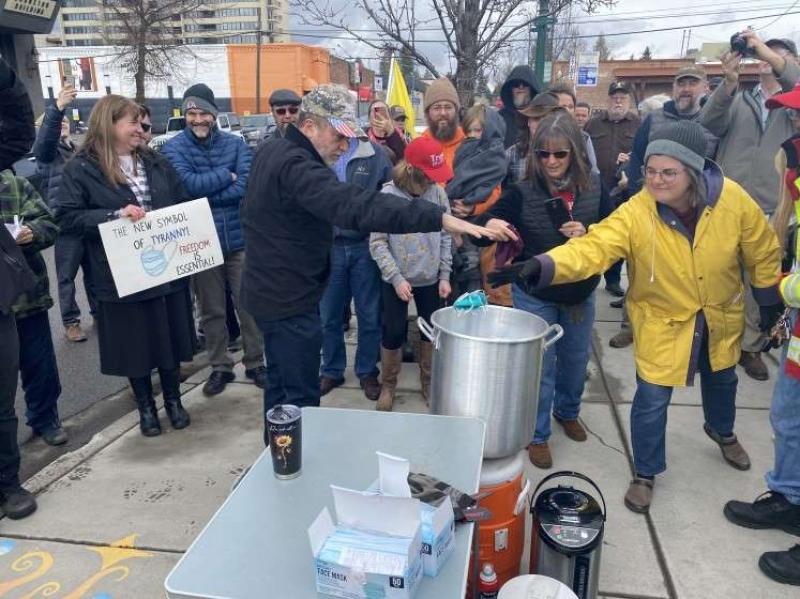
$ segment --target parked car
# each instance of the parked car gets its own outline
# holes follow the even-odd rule
[[[250,115],[245,115],[241,117],[241,131],[245,140],[251,148],[255,148],[262,140],[273,132],[276,127],[275,118],[270,114],[254,114]]]
[[[178,134],[185,128],[186,124],[185,117],[181,116],[177,117],[170,117],[167,123],[166,133],[153,137],[149,143],[149,147],[157,151],[160,151],[161,147],[170,139]]]
[[[242,124],[240,118],[236,113],[230,112],[220,112],[217,116],[217,127],[221,130],[236,135],[240,137],[244,137],[242,131]]]

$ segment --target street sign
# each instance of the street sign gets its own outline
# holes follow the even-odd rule
[[[383,80],[382,76],[380,76],[376,75],[375,77],[374,75],[374,80],[373,87],[375,91],[379,91],[383,90]]]
[[[578,58],[577,81],[577,86],[582,86],[593,87],[597,86],[599,66],[599,53],[581,53]]]

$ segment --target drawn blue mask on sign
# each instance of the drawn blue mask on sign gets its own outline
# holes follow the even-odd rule
[[[146,273],[151,276],[156,277],[162,274],[167,268],[177,249],[177,242],[174,241],[167,244],[160,249],[150,246],[144,249],[139,256],[143,267]]]

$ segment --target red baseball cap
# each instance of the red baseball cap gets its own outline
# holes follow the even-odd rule
[[[408,164],[423,171],[428,177],[436,183],[445,183],[452,179],[454,175],[451,167],[446,163],[442,146],[439,142],[434,139],[427,137],[418,137],[411,142],[405,149],[404,158]]]
[[[796,110],[800,109],[800,83],[797,83],[792,91],[776,95],[768,99],[766,103],[767,108],[771,109],[784,107],[787,108],[791,108]]]

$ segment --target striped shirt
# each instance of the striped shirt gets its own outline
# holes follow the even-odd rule
[[[152,200],[143,162],[138,159],[134,167],[133,156],[119,156],[120,166],[129,186],[135,197],[139,205],[148,213],[152,209]]]

